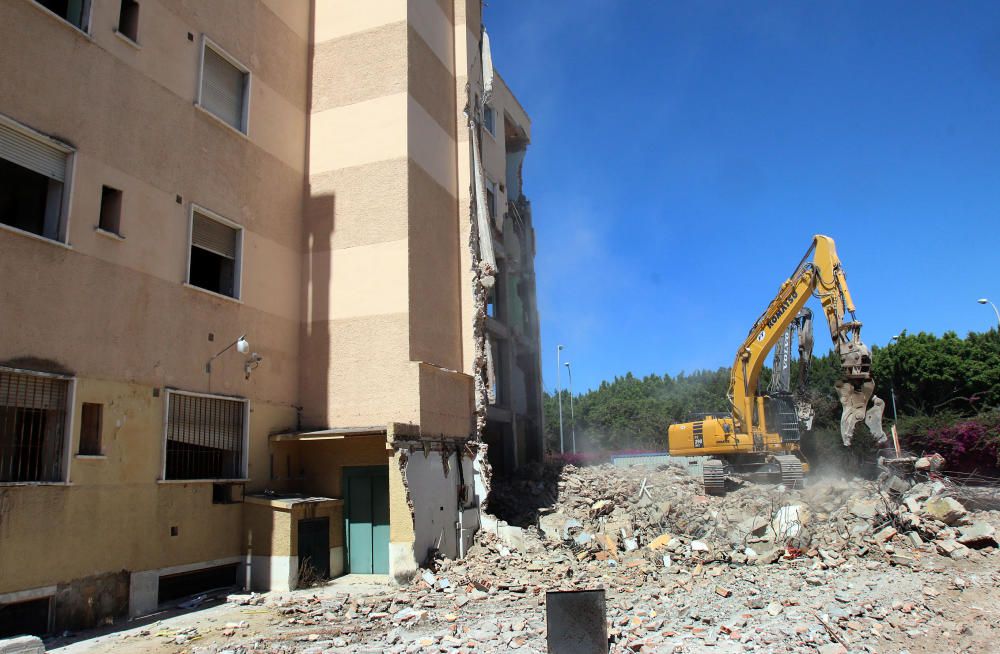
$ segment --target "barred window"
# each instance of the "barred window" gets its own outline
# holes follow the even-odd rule
[[[65,473],[64,458],[67,415],[71,380],[57,377],[7,369],[0,369],[0,482],[63,482]]]
[[[240,479],[245,477],[244,455],[248,405],[246,400],[197,395],[179,392],[167,392],[167,404],[165,480],[199,479]]]

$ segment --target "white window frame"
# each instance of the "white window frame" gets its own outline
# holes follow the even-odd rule
[[[70,205],[72,198],[72,189],[75,176],[76,149],[43,133],[25,125],[10,117],[0,113],[0,123],[34,140],[40,141],[49,146],[62,152],[66,155],[66,173],[60,200],[61,204],[58,220],[59,221],[58,238],[54,239],[15,227],[0,223],[0,228],[9,231],[45,242],[69,247],[70,219]]]
[[[484,115],[483,124],[484,130],[492,137],[496,140],[496,134],[497,112],[493,106],[488,103],[484,105]],[[492,114],[493,118],[493,128],[492,130],[487,126],[486,117],[487,112]]]
[[[201,47],[199,53],[199,65],[197,91],[195,105],[200,109],[231,130],[244,136],[249,136],[250,101],[251,95],[252,74],[250,70],[205,34],[202,34]],[[243,73],[247,77],[243,92],[241,129],[237,129],[208,109],[202,103],[202,93],[204,77],[205,57],[205,47],[212,49],[217,54]]]
[[[219,298],[242,303],[242,293],[244,238],[245,230],[243,226],[200,205],[194,203],[190,203],[188,214],[188,227],[186,257],[186,273],[184,285]],[[217,221],[237,231],[236,254],[234,277],[234,295],[230,296],[220,293],[192,284],[190,280],[191,252],[193,237],[193,221],[195,212]]]
[[[167,388],[163,394],[163,414],[161,440],[161,465],[158,483],[189,483],[210,482],[214,483],[233,482],[244,482],[249,481],[248,471],[249,451],[250,403],[248,398],[196,392]],[[169,398],[173,395],[181,395],[241,402],[244,406],[243,438],[240,464],[242,477],[231,479],[218,479],[214,478],[202,479],[166,479],[167,437],[169,425],[170,405]]]
[[[72,449],[76,410],[76,399],[77,377],[28,369],[23,369],[5,366],[0,366],[0,371],[61,380],[69,382],[66,400],[67,404],[64,429],[64,438],[62,459],[62,481],[56,481],[0,482],[0,487],[11,486],[32,486],[57,485],[62,486],[70,484],[70,463],[72,459]]]
[[[487,210],[493,209],[491,216],[491,218],[495,223],[502,222],[502,218],[499,185],[488,173],[486,176],[486,182],[487,190],[492,192],[493,196],[493,205],[491,208],[488,204]]]
[[[34,6],[45,14],[56,19],[61,23],[65,25],[88,38],[92,38],[93,10],[94,0],[82,0],[86,3],[82,14],[84,26],[78,27],[62,16],[49,9],[36,0],[29,0],[29,4]]]

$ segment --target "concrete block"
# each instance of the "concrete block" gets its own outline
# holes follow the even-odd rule
[[[18,636],[18,637],[6,639],[0,639],[0,654],[44,654],[45,648],[41,639],[35,636]]]
[[[133,618],[154,613],[158,606],[159,570],[132,572],[130,579],[129,617]]]

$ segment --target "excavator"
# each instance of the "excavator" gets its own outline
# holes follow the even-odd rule
[[[813,295],[819,299],[828,324],[830,335],[841,362],[841,378],[834,384],[843,407],[840,426],[843,443],[849,447],[857,424],[863,420],[879,444],[887,440],[881,425],[884,402],[873,395],[875,384],[871,375],[871,354],[861,339],[861,323],[855,318],[855,308],[832,237],[816,235],[802,260],[760,317],[756,320],[738,350],[731,371],[728,398],[731,409],[729,414],[699,414],[688,422],[671,425],[668,430],[668,453],[674,457],[710,457],[701,465],[705,493],[723,495],[728,476],[758,477],[762,475],[791,487],[800,487],[810,466],[800,450],[801,431],[811,429],[814,412],[804,391],[812,354],[812,313],[804,306]],[[794,332],[798,332],[800,365],[798,391],[790,392],[790,350]],[[760,378],[768,353],[775,349],[771,383],[763,392],[759,387]]]

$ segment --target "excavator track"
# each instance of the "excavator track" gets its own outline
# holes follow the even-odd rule
[[[793,455],[776,455],[774,458],[780,467],[781,473],[781,483],[790,489],[801,488],[803,484],[803,466],[801,461]]]
[[[703,462],[703,478],[704,492],[709,495],[723,495],[725,492],[725,484],[726,478],[725,473],[725,469],[723,461],[711,459]]]

